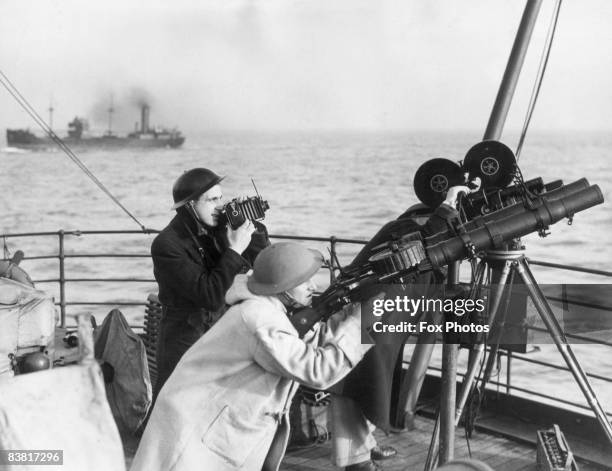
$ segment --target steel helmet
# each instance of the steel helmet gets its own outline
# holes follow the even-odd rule
[[[25,355],[22,359],[19,368],[21,373],[27,373],[49,369],[51,365],[50,360],[48,356],[41,352],[35,352]]]
[[[184,205],[189,201],[197,198],[202,194],[223,180],[224,177],[219,176],[210,170],[205,168],[195,168],[183,173],[175,182],[172,188],[174,204],[171,209],[176,209]]]
[[[285,242],[274,244],[264,249],[255,260],[253,270],[247,281],[247,286],[252,293],[260,295],[266,295],[279,294],[295,287],[310,279],[321,267],[323,260],[322,254],[316,250],[309,249],[294,243]]]

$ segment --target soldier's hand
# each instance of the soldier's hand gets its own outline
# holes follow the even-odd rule
[[[229,243],[230,248],[235,251],[239,254],[243,253],[251,242],[251,236],[255,230],[253,223],[248,219],[240,226],[234,230],[228,224],[227,231],[227,235]]]
[[[470,182],[469,186],[463,185],[454,186],[449,189],[446,196],[444,203],[456,209],[459,196],[462,193],[466,195],[474,191],[477,191],[480,187],[480,177],[475,177],[474,181]]]

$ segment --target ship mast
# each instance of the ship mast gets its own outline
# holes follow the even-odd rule
[[[526,4],[522,19],[517,32],[515,40],[499,90],[482,140],[499,139],[502,133],[505,122],[513,97],[535,24],[542,0],[530,0]]]
[[[108,110],[107,108],[108,116],[108,129],[107,134],[108,136],[112,136],[112,115],[115,110],[114,111],[113,100],[113,95],[111,92],[110,99],[110,104]]]
[[[53,127],[53,116],[54,108],[52,102],[52,100],[50,100],[49,109],[48,107],[49,117],[49,127],[52,131]]]
[[[541,5],[544,0],[527,0],[516,36],[498,92],[484,135],[484,140],[497,139],[501,136],[514,93]],[[442,386],[441,394],[443,398],[440,408],[440,439],[439,460],[441,464],[449,462],[454,456],[454,442],[456,406],[455,402],[456,392],[456,382],[458,351],[458,345],[445,343],[443,347]],[[448,285],[456,285],[459,281],[459,261],[449,266]]]

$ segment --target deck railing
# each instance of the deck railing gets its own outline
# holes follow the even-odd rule
[[[115,236],[136,235],[152,235],[160,232],[155,230],[140,231],[132,230],[98,231],[60,231],[54,232],[41,232],[4,234],[0,235],[4,242],[5,254],[3,260],[9,259],[9,241],[30,238],[57,238],[57,253],[37,255],[27,254],[22,260],[58,260],[59,271],[57,277],[34,279],[35,283],[51,284],[56,283],[59,288],[59,299],[55,303],[59,307],[61,326],[66,326],[67,306],[146,306],[146,300],[112,301],[67,300],[66,286],[71,283],[87,282],[106,283],[117,283],[134,282],[155,283],[154,277],[79,277],[71,278],[66,275],[66,259],[150,259],[150,253],[80,253],[66,250],[67,236],[81,237],[91,235]],[[504,387],[509,395],[513,391],[519,391],[586,410],[591,409],[586,405],[551,396],[534,390],[530,390],[512,385],[511,374],[511,362],[517,360],[559,370],[570,371],[567,367],[533,359],[507,351],[501,351],[500,354],[507,356],[506,383],[491,381],[491,385]],[[364,245],[366,240],[332,237],[281,235],[270,235],[271,239],[304,241],[309,242],[321,242],[328,244],[331,260],[335,260],[338,244]],[[528,259],[531,265],[540,266],[612,278],[612,272]],[[582,335],[566,334],[566,338],[612,347],[612,342]],[[588,377],[612,384],[612,377],[588,373]],[[612,307],[604,306],[594,306],[611,313]],[[545,331],[547,330],[535,327],[528,327],[532,330]],[[335,268],[332,264],[329,268],[331,277]],[[132,325],[133,328],[142,329],[143,325]],[[433,371],[440,369],[430,366]],[[13,247],[14,251],[20,247]],[[612,412],[606,412],[611,416]]]

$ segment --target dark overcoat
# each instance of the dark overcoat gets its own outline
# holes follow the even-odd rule
[[[368,420],[385,431],[390,430],[391,397],[394,373],[399,358],[403,351],[403,346],[409,334],[392,336],[375,345],[341,383],[334,387],[334,391],[355,400]],[[431,243],[444,240],[458,213],[449,206],[443,205],[435,210],[425,225],[421,226],[404,214],[397,219],[388,223],[382,227],[357,255],[348,267],[358,266],[368,261],[373,247],[388,241],[398,240],[404,235],[418,231]],[[438,270],[411,276],[407,281],[411,285],[397,286],[397,294],[414,298],[422,296],[435,296],[444,279],[444,274]],[[396,294],[388,291],[384,294],[388,300]],[[393,318],[387,320],[393,322]]]
[[[269,244],[267,230],[262,224],[256,223],[257,231],[253,234],[251,243],[242,255],[229,248],[222,228],[215,232],[196,225],[195,220],[186,214],[179,212],[154,240],[151,247],[154,269],[154,275],[159,287],[159,299],[162,306],[162,318],[160,326],[156,356],[158,369],[158,380],[154,390],[155,397],[187,349],[196,342],[225,311],[225,295],[237,274],[244,273],[250,269],[257,254]]]

